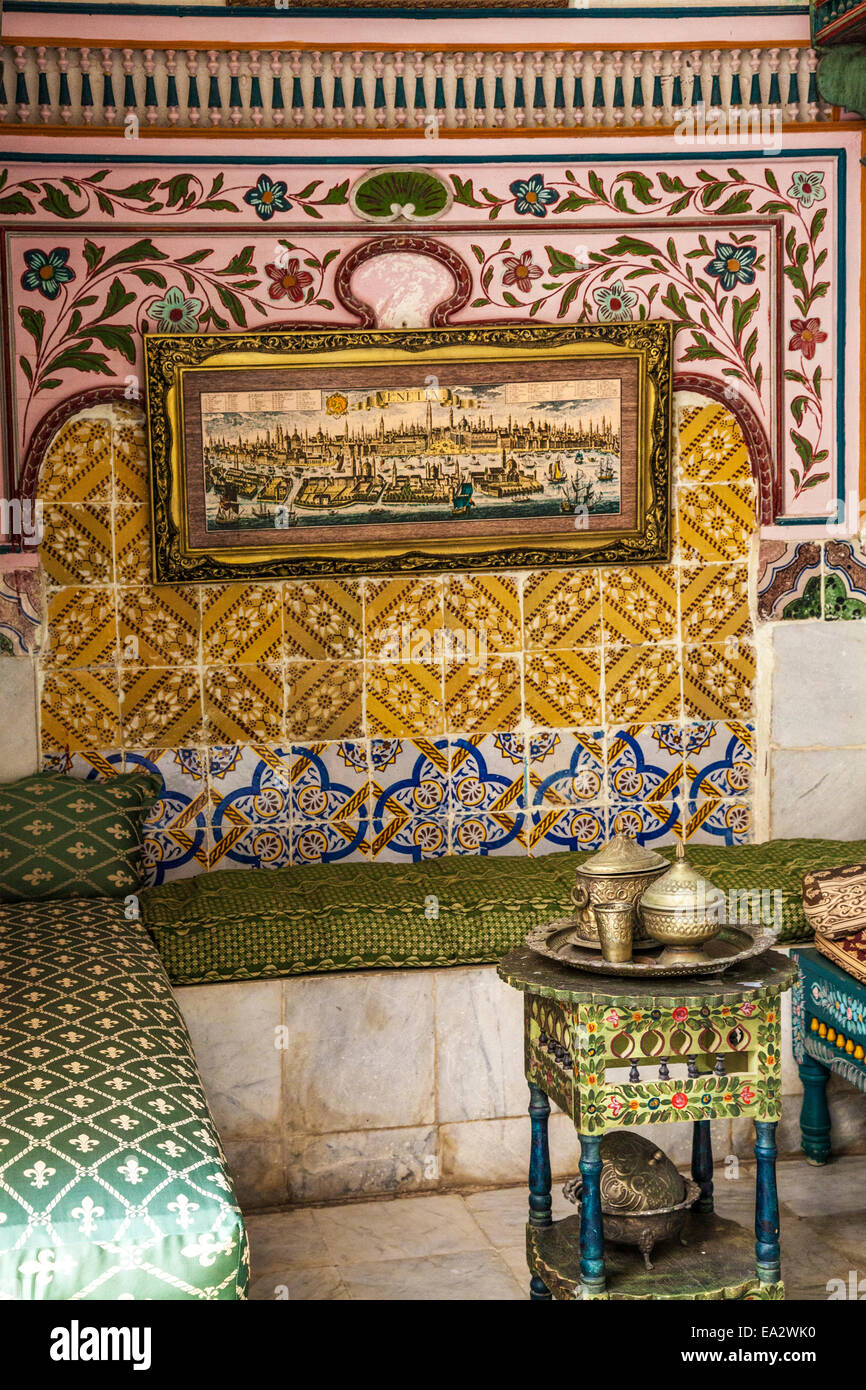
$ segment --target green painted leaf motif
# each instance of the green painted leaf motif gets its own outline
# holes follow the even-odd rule
[[[116,276],[111,283],[103,310],[94,322],[99,323],[113,316],[135,300],[135,294],[125,289],[120,279]]]
[[[123,325],[110,325],[101,323],[88,326],[87,333],[96,338],[108,349],[119,353],[131,363],[135,362],[136,352],[131,327]]]
[[[143,238],[137,242],[133,243],[111,257],[104,264],[102,269],[106,270],[111,267],[128,264],[140,260],[155,260],[159,261],[168,259],[167,254],[157,248],[149,238]]]
[[[44,184],[45,196],[39,200],[39,205],[54,215],[64,220],[71,220],[81,216],[82,209],[78,210],[74,209],[67,194],[53,184]]]
[[[347,179],[329,189],[324,198],[320,199],[321,204],[325,206],[343,205],[348,201],[348,195],[349,181]]]
[[[45,325],[45,314],[40,310],[35,310],[29,307],[19,307],[18,312],[22,325],[34,340],[38,350],[42,341]]]
[[[637,201],[643,205],[654,205],[660,202],[660,199],[652,195],[652,183],[648,176],[640,172],[627,172],[617,176],[616,182],[628,181],[631,185],[633,194]],[[614,201],[618,207],[622,206],[615,197]],[[626,203],[622,210],[630,211]],[[624,191],[620,189],[618,193]]]
[[[376,171],[358,183],[351,194],[351,202],[358,213],[369,220],[391,222],[401,217],[414,222],[435,219],[447,209],[450,201],[450,194],[443,180],[427,169],[386,169]]]
[[[16,192],[0,200],[0,215],[12,215],[33,214],[35,210],[34,205],[22,192]]]
[[[463,180],[458,176],[451,174],[451,179],[454,189],[454,201],[462,205],[478,208],[484,207],[483,203],[478,200],[475,194],[473,179]]]

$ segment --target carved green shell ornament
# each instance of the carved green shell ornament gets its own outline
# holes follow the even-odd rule
[[[401,220],[412,223],[421,223],[436,220],[448,210],[452,201],[452,193],[441,178],[430,170],[413,166],[397,166],[375,170],[361,177],[350,191],[349,202],[354,212],[365,220],[373,222],[393,222]]]

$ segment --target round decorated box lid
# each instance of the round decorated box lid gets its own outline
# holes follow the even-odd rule
[[[634,840],[618,832],[605,846],[587,859],[579,868],[578,873],[593,876],[607,876],[645,873],[666,867],[668,862],[663,856],[654,851],[640,845]]]
[[[664,911],[689,914],[704,913],[709,917],[716,917],[723,912],[726,904],[726,895],[685,860],[682,845],[678,843],[676,860],[669,870],[650,885],[640,898],[640,906],[654,911]]]

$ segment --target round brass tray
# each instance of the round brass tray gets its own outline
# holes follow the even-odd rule
[[[722,973],[733,965],[769,950],[777,940],[775,931],[762,927],[728,924],[722,927],[718,935],[704,945],[700,953],[701,959],[685,962],[670,962],[662,959],[663,947],[655,942],[653,953],[643,952],[640,958],[618,964],[605,961],[598,950],[574,939],[574,926],[571,919],[556,919],[531,930],[524,940],[531,949],[563,965],[579,970],[616,977],[639,978],[716,975]]]

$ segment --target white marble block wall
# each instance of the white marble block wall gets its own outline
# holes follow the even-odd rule
[[[813,622],[784,621],[773,625],[772,713],[770,735],[770,838],[818,837],[840,839],[866,839],[866,701],[861,696],[866,687],[866,622]]]
[[[526,1180],[529,1146],[528,1093],[523,1074],[522,996],[502,983],[492,966],[429,970],[369,972],[181,988],[176,993],[191,1035],[211,1107],[245,1208],[521,1182]],[[851,1087],[834,1080],[829,1087],[835,1152],[866,1151],[866,1100]],[[779,1128],[780,1154],[799,1152],[800,1084],[790,1051],[790,996],[784,1009],[783,1119]],[[718,1182],[738,1165],[724,1163],[730,1157],[751,1158],[754,1140],[750,1121],[714,1123],[713,1141]],[[552,1161],[557,1178],[576,1172],[578,1144],[569,1118],[555,1111],[550,1122]],[[652,1127],[651,1136],[678,1164],[688,1164],[692,1127],[684,1123]]]

